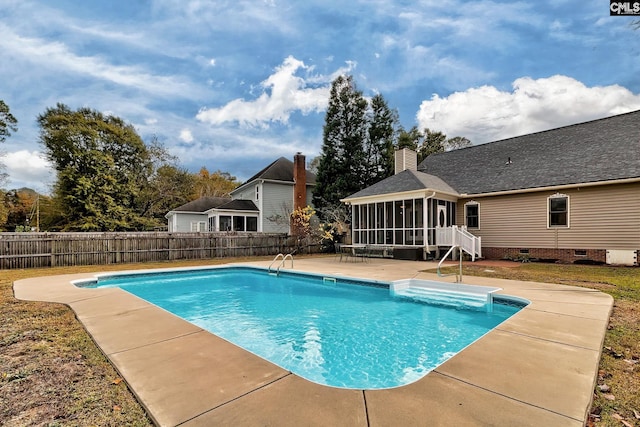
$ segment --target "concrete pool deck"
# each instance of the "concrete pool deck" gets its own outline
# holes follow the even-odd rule
[[[409,426],[413,425],[584,426],[595,386],[601,349],[613,303],[611,296],[590,289],[559,285],[464,276],[464,283],[500,287],[500,293],[528,299],[531,304],[415,383],[387,390],[344,390],[311,383],[120,289],[83,289],[70,284],[72,280],[92,278],[95,274],[76,274],[26,279],[14,282],[14,292],[17,299],[56,302],[68,305],[121,375],[155,422],[162,426],[254,425],[299,426]],[[419,271],[435,267],[435,263],[378,259],[365,263],[343,263],[331,257],[296,258],[293,270],[385,281],[410,278],[453,282],[454,277],[440,278],[434,274]],[[270,260],[241,264],[267,267]]]

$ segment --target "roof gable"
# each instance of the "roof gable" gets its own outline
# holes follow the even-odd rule
[[[245,185],[256,180],[267,180],[289,182],[294,183],[294,178],[293,174],[294,168],[294,162],[284,157],[280,157],[250,178],[242,185]],[[316,175],[308,170],[307,169],[306,176],[307,184],[315,184]]]
[[[640,110],[629,113],[470,147],[429,156],[419,166],[419,170],[439,177],[462,194],[475,194],[615,180],[640,177]]]
[[[420,190],[430,190],[453,194],[457,194],[455,190],[441,179],[433,175],[418,171],[409,170],[405,170],[397,174],[387,178],[347,197],[345,200],[371,196],[405,192]]]

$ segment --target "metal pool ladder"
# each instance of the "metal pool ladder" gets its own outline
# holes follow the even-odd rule
[[[293,268],[293,255],[290,253],[284,255],[280,252],[273,260],[271,264],[269,265],[268,270],[268,274],[274,274],[278,277],[280,270],[280,268],[284,266],[287,259],[291,259],[291,267],[289,268]],[[272,273],[272,268],[273,264],[279,259],[281,259],[281,261],[274,273],[273,271]]]

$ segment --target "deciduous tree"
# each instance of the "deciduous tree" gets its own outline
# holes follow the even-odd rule
[[[0,99],[0,143],[4,142],[11,134],[11,132],[17,132],[17,120],[11,113],[8,105],[4,101]],[[4,164],[0,163],[0,186],[4,183],[7,177],[7,174],[3,172],[4,168]],[[7,211],[6,207],[0,206],[0,222],[4,217],[6,220]],[[0,190],[0,196],[4,196],[4,192]],[[3,154],[0,151],[0,156]]]
[[[0,142],[4,142],[6,138],[10,136],[12,132],[17,132],[17,120],[11,113],[8,105],[4,101],[0,99]]]
[[[212,173],[210,173],[206,167],[202,167],[198,173],[194,175],[194,184],[192,190],[192,198],[195,199],[202,197],[229,197],[231,192],[240,185],[235,177],[226,172],[218,170]]]
[[[137,212],[139,192],[153,171],[152,160],[146,146],[133,127],[119,118],[87,108],[72,111],[65,105],[59,104],[54,108],[49,108],[37,118],[40,128],[40,138],[46,157],[53,165],[57,173],[54,189],[54,196],[62,209],[65,230],[94,231],[111,231],[144,229],[154,224]]]
[[[464,137],[457,136],[452,138],[447,139],[444,145],[446,151],[450,151],[472,146],[472,144],[470,140]]]

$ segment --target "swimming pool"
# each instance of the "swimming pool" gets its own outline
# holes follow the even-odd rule
[[[361,389],[375,389],[396,387],[416,381],[519,310],[522,306],[495,303],[491,312],[442,306],[396,298],[389,293],[389,283],[385,283],[284,272],[277,277],[270,275],[263,269],[240,267],[216,268],[165,273],[116,275],[100,277],[94,287],[120,287],[308,380],[333,387]]]

